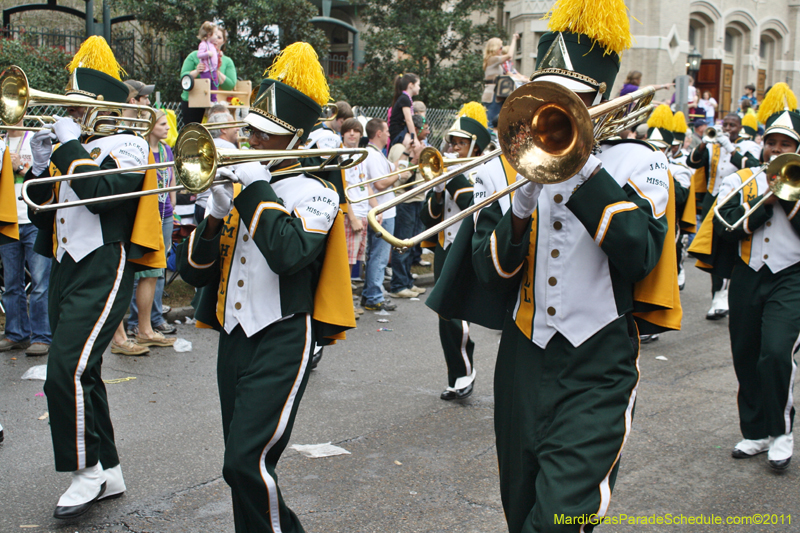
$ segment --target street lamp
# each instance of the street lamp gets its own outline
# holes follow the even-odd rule
[[[687,59],[687,70],[690,72],[696,72],[700,70],[701,60],[702,62],[702,56],[699,52],[696,47],[693,47],[693,50],[688,54]]]

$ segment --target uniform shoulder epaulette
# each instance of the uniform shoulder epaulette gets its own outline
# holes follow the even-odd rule
[[[636,139],[616,139],[614,140],[605,140],[600,144],[608,144],[614,146],[621,144],[633,144],[640,145],[647,148],[652,151],[658,151],[658,149],[653,145],[645,141]]]
[[[303,175],[313,178],[318,181],[326,188],[336,191],[336,188],[328,181],[313,174],[309,173],[303,173]]]

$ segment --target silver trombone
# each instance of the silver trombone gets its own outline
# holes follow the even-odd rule
[[[760,166],[753,170],[753,175],[719,201],[714,208],[714,216],[729,232],[733,231],[743,224],[769,197],[775,196],[783,200],[792,202],[800,200],[800,155],[792,153],[786,153],[776,157],[769,163]],[[775,179],[769,182],[769,191],[754,205],[748,208],[738,220],[732,224],[727,222],[720,213],[720,208],[729,202],[743,189],[758,176],[761,172],[765,172],[767,176],[775,176]]]
[[[181,130],[175,145],[175,161],[136,166],[120,169],[111,169],[28,180],[22,186],[22,200],[36,213],[105,202],[131,199],[185,189],[193,193],[203,192],[215,184],[228,183],[229,179],[215,180],[218,168],[242,163],[280,159],[323,158],[322,164],[273,172],[272,176],[307,172],[340,170],[358,164],[369,155],[365,148],[322,150],[256,150],[222,149],[216,147],[208,129],[199,124],[194,123],[186,126]],[[82,179],[124,173],[136,173],[175,167],[176,179],[180,185],[169,187],[100,197],[70,202],[66,204],[53,203],[44,205],[37,204],[30,199],[28,187],[76,179]],[[339,159],[339,164],[332,164],[335,159]]]

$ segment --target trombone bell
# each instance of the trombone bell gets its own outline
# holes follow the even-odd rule
[[[770,184],[770,189],[774,195],[783,200],[792,202],[800,200],[800,155],[791,154],[783,154],[775,158],[769,165],[766,170],[767,176],[776,176],[776,179]]]
[[[593,134],[593,124],[586,106],[572,91],[552,82],[541,81],[526,84],[516,90],[507,98],[498,120],[499,143],[505,156],[514,169],[528,180],[538,183],[549,184],[559,183],[571,178],[579,171],[591,152],[594,143]]]
[[[9,66],[0,73],[0,121],[9,126],[18,124],[25,115],[28,106],[29,94],[29,89],[26,76],[22,70],[16,66]]]
[[[217,161],[217,150],[212,138],[207,129],[199,124],[193,123],[182,128],[175,144],[175,166],[176,178],[190,193],[197,194],[209,188],[216,177]]]

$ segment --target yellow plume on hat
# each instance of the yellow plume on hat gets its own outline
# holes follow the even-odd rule
[[[303,93],[322,107],[330,101],[330,93],[325,73],[318,59],[318,55],[310,44],[303,42],[297,42],[288,46],[278,55],[270,68],[265,71],[265,76],[283,83]]]
[[[742,122],[742,126],[747,126],[755,130],[758,130],[758,121],[755,114],[751,113],[746,113],[744,117],[741,122]]]
[[[767,120],[774,114],[784,110],[796,111],[797,107],[797,98],[787,84],[783,82],[779,82],[772,87],[766,95],[759,108],[757,116],[757,120],[763,124],[766,124]]]
[[[620,54],[631,46],[630,25],[624,0],[558,0],[545,17],[550,16],[548,27],[553,32],[569,32],[587,35],[593,42],[602,46],[607,54],[614,52]]]
[[[688,126],[686,122],[684,114],[680,110],[674,114],[673,119],[673,124],[671,130],[676,133],[684,133],[688,130]]]
[[[80,48],[66,68],[71,73],[77,68],[88,68],[102,72],[116,79],[121,81],[121,76],[127,74],[117,61],[112,50],[104,38],[100,36],[91,36],[83,42]]]
[[[653,112],[647,122],[648,128],[663,128],[672,131],[673,123],[673,115],[671,109],[666,104],[660,104]]]
[[[484,127],[488,127],[488,119],[485,107],[481,104],[477,102],[468,102],[462,106],[457,115],[459,117],[464,116],[475,120],[480,123]]]

